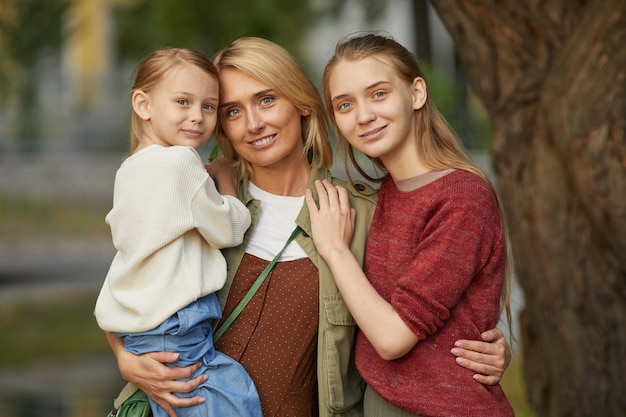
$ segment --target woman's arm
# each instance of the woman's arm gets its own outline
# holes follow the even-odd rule
[[[342,187],[334,187],[329,181],[316,181],[315,185],[318,193],[319,210],[309,189],[306,193],[306,200],[310,214],[313,239],[319,254],[323,257],[330,268],[337,286],[358,326],[382,358],[388,360],[400,358],[413,348],[418,341],[417,336],[405,323],[390,303],[380,296],[370,283],[348,247],[352,237],[355,212],[351,207],[346,189]]]
[[[140,355],[135,355],[125,350],[123,344],[123,340],[118,338],[112,332],[107,332],[106,337],[111,348],[116,357],[119,369],[123,379],[132,382],[164,408],[170,417],[177,417],[172,407],[187,407],[204,402],[204,398],[198,396],[191,398],[180,398],[171,393],[176,392],[186,393],[193,390],[206,380],[206,376],[202,375],[189,381],[177,381],[189,377],[199,368],[200,364],[195,364],[188,367],[170,367],[163,364],[176,362],[180,356],[176,353],[170,352],[156,352]]]
[[[306,199],[311,218],[313,238],[318,251],[330,267],[339,289],[348,307],[360,328],[382,358],[389,359],[399,358],[408,352],[419,340],[386,300],[381,297],[373,288],[349,249],[349,244],[352,234],[354,211],[350,206],[346,190],[339,187],[333,187],[329,182],[315,182],[319,198],[319,210],[313,198],[311,191],[307,190]],[[480,373],[474,376],[477,381],[487,385],[498,383],[510,359],[510,353],[501,331],[496,328],[482,334],[483,341],[474,341],[464,340],[458,341],[453,353],[458,356],[457,361],[460,365]],[[377,311],[377,315],[372,315],[371,311]]]

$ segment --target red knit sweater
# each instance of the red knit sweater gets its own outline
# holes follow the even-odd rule
[[[494,328],[499,320],[500,294],[504,280],[506,247],[497,203],[489,186],[476,175],[460,170],[456,170],[411,192],[401,193],[391,179],[383,183],[368,239],[365,264],[366,275],[374,287],[393,307],[420,339],[417,345],[402,358],[390,361],[383,360],[362,333],[358,334],[356,349],[357,366],[367,383],[387,401],[401,408],[424,417],[435,416],[514,416],[513,411],[500,386],[485,386],[471,379],[474,372],[457,365],[450,350],[457,339],[480,339],[481,332]]]

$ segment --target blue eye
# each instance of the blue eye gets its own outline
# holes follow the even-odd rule
[[[268,105],[272,103],[275,99],[273,96],[268,96],[261,98],[261,104],[266,105]]]

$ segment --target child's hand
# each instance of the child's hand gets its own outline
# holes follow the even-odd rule
[[[214,180],[220,194],[226,195],[237,196],[236,190],[237,184],[237,176],[236,169],[238,164],[237,162],[226,158],[222,156],[216,158],[210,163],[205,165],[205,168],[209,174]]]
[[[322,181],[316,180],[315,185],[318,194],[319,208],[313,197],[312,191],[307,189],[305,195],[307,204],[310,214],[312,233],[312,237],[318,251],[323,258],[327,259],[335,252],[347,249],[351,241],[354,229],[355,211],[350,205],[347,190],[340,186],[333,186],[329,181],[325,180]]]

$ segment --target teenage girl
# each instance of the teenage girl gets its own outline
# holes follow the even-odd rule
[[[311,215],[313,237],[318,251],[330,267],[339,289],[359,328],[356,345],[356,365],[367,384],[364,404],[365,416],[513,416],[513,411],[499,385],[486,386],[473,381],[471,372],[450,360],[449,355],[457,338],[478,339],[481,333],[496,326],[500,315],[500,301],[506,282],[506,233],[497,197],[487,178],[464,154],[451,130],[434,106],[416,59],[407,49],[388,37],[369,34],[341,41],[324,71],[325,100],[341,142],[365,154],[387,172],[378,192],[379,196],[366,247],[364,269],[357,263],[348,250],[355,213],[351,208],[344,189],[323,181],[316,182],[315,189],[319,197],[319,209],[311,191],[307,191],[307,202]]]

